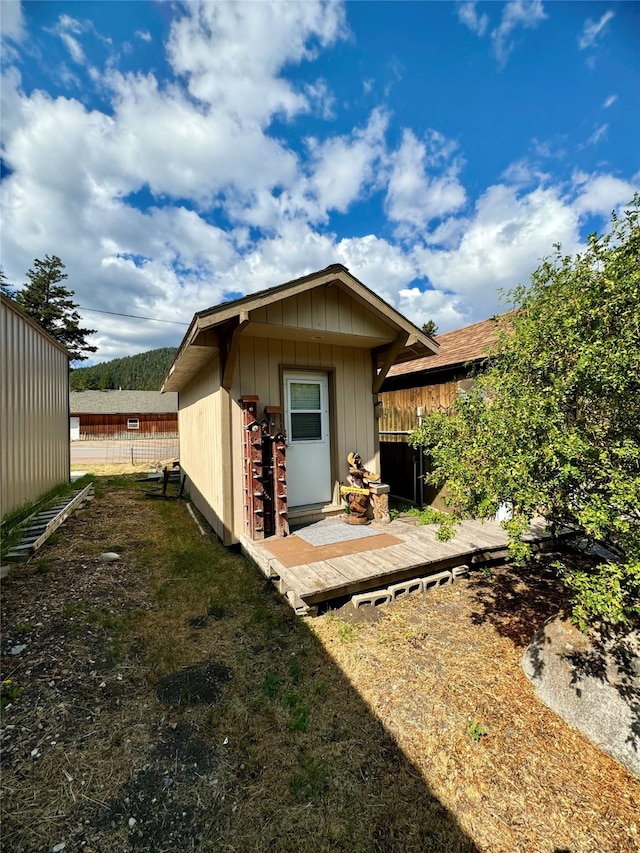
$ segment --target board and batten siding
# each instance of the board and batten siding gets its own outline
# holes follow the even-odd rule
[[[189,481],[189,491],[192,501],[223,541],[229,537],[225,535],[225,526],[229,526],[229,500],[225,509],[224,466],[229,450],[224,444],[222,411],[225,392],[221,389],[219,360],[216,356],[205,366],[179,394],[179,405],[178,418],[180,442],[180,464]]]
[[[373,410],[372,380],[373,376],[371,355],[369,349],[246,336],[241,339],[238,361],[231,394],[233,451],[234,535],[244,534],[244,494],[241,486],[244,481],[242,450],[242,412],[238,402],[243,395],[255,395],[259,397],[258,414],[261,418],[265,405],[284,407],[282,376],[284,370],[299,369],[309,371],[327,372],[330,380],[330,414],[333,490],[332,505],[341,506],[339,484],[346,482],[348,467],[346,459],[349,452],[356,450],[362,455],[366,469],[379,470],[378,438]]]
[[[294,329],[301,329],[361,336],[379,337],[393,340],[396,334],[390,325],[363,303],[353,298],[339,286],[333,285],[304,292],[251,311],[251,321],[277,327],[285,327],[289,330]]]
[[[177,413],[141,413],[133,411],[128,413],[118,414],[79,414],[79,440],[102,440],[106,439],[131,440],[150,438],[178,438],[178,418]],[[137,419],[138,427],[134,429],[128,429],[128,419]]]
[[[1,492],[0,517],[4,516],[21,506],[35,501],[54,486],[69,482],[70,468],[69,423],[69,359],[67,351],[23,313],[13,302],[2,295],[0,329],[0,380]]]

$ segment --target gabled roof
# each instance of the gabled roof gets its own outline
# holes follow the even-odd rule
[[[178,406],[178,395],[174,393],[162,393],[158,391],[107,390],[75,390],[70,392],[70,415],[89,414],[161,414],[176,413]]]
[[[395,330],[393,340],[387,340],[380,347],[379,382],[373,383],[379,385],[393,362],[419,357],[428,357],[438,352],[438,346],[417,327],[356,278],[342,264],[333,264],[324,269],[276,286],[238,299],[220,304],[196,313],[184,338],[163,384],[163,390],[177,390],[210,360],[216,351],[220,351],[231,368],[225,370],[226,378],[224,383],[226,388],[233,371],[233,354],[238,338],[251,324],[251,313],[286,299],[320,287],[337,285]],[[307,329],[310,334],[317,330]]]
[[[476,363],[487,358],[487,352],[495,343],[500,317],[493,317],[465,327],[437,336],[435,340],[439,345],[440,349],[438,354],[427,359],[419,358],[400,364],[395,364],[388,372],[388,379],[400,376],[426,371],[433,372],[462,366],[468,363]]]

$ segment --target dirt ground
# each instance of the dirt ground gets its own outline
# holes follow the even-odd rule
[[[41,554],[2,582],[2,852],[69,851],[160,853],[164,851],[281,851],[551,853],[630,853],[640,848],[640,782],[540,703],[519,666],[524,646],[541,623],[565,604],[565,594],[543,561],[517,571],[504,566],[424,596],[411,596],[365,614],[344,609],[310,620],[298,620],[254,567],[221,547],[212,536],[201,538],[183,503],[145,498],[146,485],[114,478],[97,482],[97,499],[67,522]],[[120,559],[107,564],[100,554],[118,552]]]

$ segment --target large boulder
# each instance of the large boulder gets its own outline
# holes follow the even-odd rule
[[[534,685],[536,693],[543,702],[589,738],[595,744],[640,778],[640,627],[620,631],[603,625],[587,634],[583,634],[566,619],[559,615],[547,621],[536,634],[525,652],[522,662],[523,669]]]

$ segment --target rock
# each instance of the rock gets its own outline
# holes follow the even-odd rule
[[[137,822],[136,818],[130,817],[128,821],[128,825],[131,830],[135,826]]]
[[[10,654],[13,655],[18,655],[22,653],[27,647],[26,643],[13,646],[10,650]]]
[[[556,616],[546,622],[534,637],[523,657],[522,666],[535,688],[537,695],[545,704],[578,729],[596,745],[640,778],[640,630],[623,631],[606,628],[584,635],[568,621]]]
[[[106,552],[100,555],[100,559],[104,562],[112,562],[120,560],[120,555],[115,552]]]
[[[64,850],[66,846],[66,842],[60,842],[53,847],[51,853],[60,853]]]

